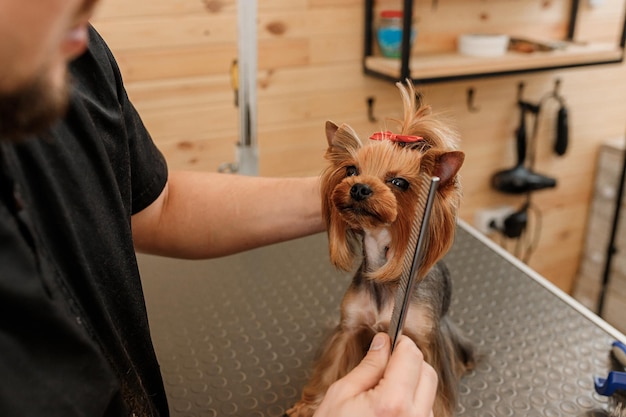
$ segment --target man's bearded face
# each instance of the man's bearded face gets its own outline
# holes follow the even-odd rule
[[[48,128],[57,120],[63,116],[66,110],[68,101],[68,82],[66,81],[61,85],[52,85],[44,75],[38,77],[31,83],[13,92],[6,94],[0,94],[0,140],[18,140],[26,136],[38,133]]]
[[[88,22],[98,0],[40,0],[23,2],[23,0],[0,0],[0,82],[0,140],[14,140],[40,131],[48,127],[65,112],[68,100],[68,63],[84,52],[88,42]]]

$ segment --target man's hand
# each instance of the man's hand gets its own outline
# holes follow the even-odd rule
[[[433,368],[425,362],[422,353],[408,337],[402,336],[390,357],[390,339],[386,334],[380,333],[375,336],[366,356],[354,370],[331,386],[314,417],[337,416],[353,417],[380,416],[398,417],[402,416],[423,417],[433,416],[432,409],[437,389],[438,377]]]

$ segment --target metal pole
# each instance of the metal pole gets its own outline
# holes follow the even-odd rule
[[[365,57],[371,56],[373,52],[373,23],[374,19],[373,16],[374,0],[365,0],[364,28],[365,29],[364,42],[364,54],[363,65],[365,62]]]
[[[240,174],[249,175],[258,175],[257,114],[257,21],[258,9],[256,0],[238,0],[238,57],[239,83],[238,96],[240,120],[240,137],[237,147],[238,164],[237,170]]]
[[[572,0],[571,4],[569,24],[568,27],[568,31],[566,39],[569,41],[573,41],[575,36],[575,31],[577,22],[577,18],[580,5],[580,0]]]
[[[405,0],[403,7],[403,26],[401,50],[401,62],[400,81],[403,82],[411,77],[410,68],[411,42],[410,42],[412,31],[413,7],[413,0]]]

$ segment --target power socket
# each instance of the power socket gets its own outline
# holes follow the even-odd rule
[[[516,211],[515,207],[508,205],[503,205],[497,207],[480,209],[475,212],[474,223],[477,230],[486,235],[488,235],[496,231],[496,229],[502,229],[504,224],[504,219]]]

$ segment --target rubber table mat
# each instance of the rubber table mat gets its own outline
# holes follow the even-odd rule
[[[154,343],[161,366],[172,417],[246,416],[278,417],[299,398],[301,389],[307,380],[315,353],[325,334],[338,320],[340,301],[351,279],[351,274],[337,272],[328,261],[326,235],[321,234],[219,259],[206,261],[185,261],[143,255],[139,258]],[[482,357],[476,368],[462,379],[458,416],[502,417],[511,416],[602,416],[607,401],[593,392],[593,375],[606,376],[609,369],[609,349],[616,337],[624,340],[622,335],[578,308],[569,298],[557,295],[524,269],[473,233],[468,226],[459,227],[453,247],[445,259],[453,278],[452,318],[475,344]]]

